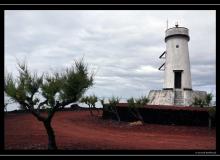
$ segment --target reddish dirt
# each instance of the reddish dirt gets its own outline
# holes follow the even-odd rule
[[[58,149],[72,150],[91,149],[98,150],[110,149],[139,150],[155,150],[159,149],[168,150],[198,150],[202,149],[207,150],[216,149],[216,128],[210,129],[207,127],[185,126],[160,125],[154,124],[145,124],[141,126],[130,126],[128,122],[119,122],[101,119],[101,115],[91,117],[89,111],[67,111],[63,112],[57,112],[53,118],[52,125],[55,131]],[[5,117],[5,149],[47,149],[47,136],[43,124],[37,120],[34,116],[29,113],[8,113]]]

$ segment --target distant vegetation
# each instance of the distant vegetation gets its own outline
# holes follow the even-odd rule
[[[143,124],[144,122],[143,117],[141,115],[139,109],[140,107],[144,107],[149,101],[149,99],[145,97],[140,97],[142,98],[134,99],[133,97],[127,100],[128,103],[128,106],[129,110],[132,115],[133,116],[137,119],[141,121],[142,121]]]
[[[202,107],[206,106],[210,106],[213,96],[212,93],[208,93],[204,99],[195,97],[194,100],[192,104],[192,106],[198,106]]]
[[[86,96],[81,98],[80,101],[82,103],[84,103],[88,105],[89,107],[90,113],[93,117],[93,111],[92,113],[93,109],[96,109],[95,104],[98,100],[98,98],[94,95],[91,96]],[[99,110],[97,110],[98,112],[99,115]]]
[[[116,117],[119,122],[121,121],[121,119],[118,112],[116,105],[119,104],[120,99],[121,98],[117,97],[112,96],[112,97],[108,99],[109,104],[104,104],[104,99],[102,99],[100,100],[103,106],[103,111],[106,111],[112,114]]]

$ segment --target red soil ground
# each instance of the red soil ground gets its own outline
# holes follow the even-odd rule
[[[216,149],[216,128],[210,129],[207,127],[185,126],[178,126],[151,124],[145,124],[141,126],[130,126],[128,122],[119,122],[101,119],[101,115],[91,117],[89,111],[67,111],[56,113],[52,122],[52,125],[55,131],[58,149],[72,150],[91,149],[98,150],[110,149],[148,150],[155,150],[159,149],[168,150],[198,150],[202,149],[207,150]],[[5,117],[5,149],[47,149],[47,137],[46,132],[42,123],[36,120],[34,116],[29,113],[8,113]]]

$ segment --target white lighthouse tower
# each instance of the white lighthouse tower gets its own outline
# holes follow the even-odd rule
[[[165,72],[164,85],[163,89],[188,90],[192,90],[191,76],[190,67],[190,63],[188,46],[188,42],[190,38],[188,29],[184,27],[178,27],[178,25],[175,26],[175,27],[167,29],[166,32],[165,39],[166,45],[166,49],[165,53],[166,55],[165,68]]]
[[[190,66],[190,62],[188,44],[190,38],[188,29],[184,27],[180,27],[176,23],[175,27],[169,28],[165,31],[165,37],[166,49],[159,58],[161,59],[165,59],[165,62],[158,69],[164,71],[164,79],[163,90],[150,90],[148,97],[150,101],[149,104],[164,105],[190,106],[193,102],[195,97],[200,98],[204,98],[208,94],[204,91],[193,91],[192,86]]]

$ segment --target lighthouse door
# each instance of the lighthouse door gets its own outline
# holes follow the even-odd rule
[[[181,88],[181,75],[182,71],[174,71],[174,76],[175,74],[174,79],[175,77],[174,81],[175,85],[174,83],[175,88]]]

